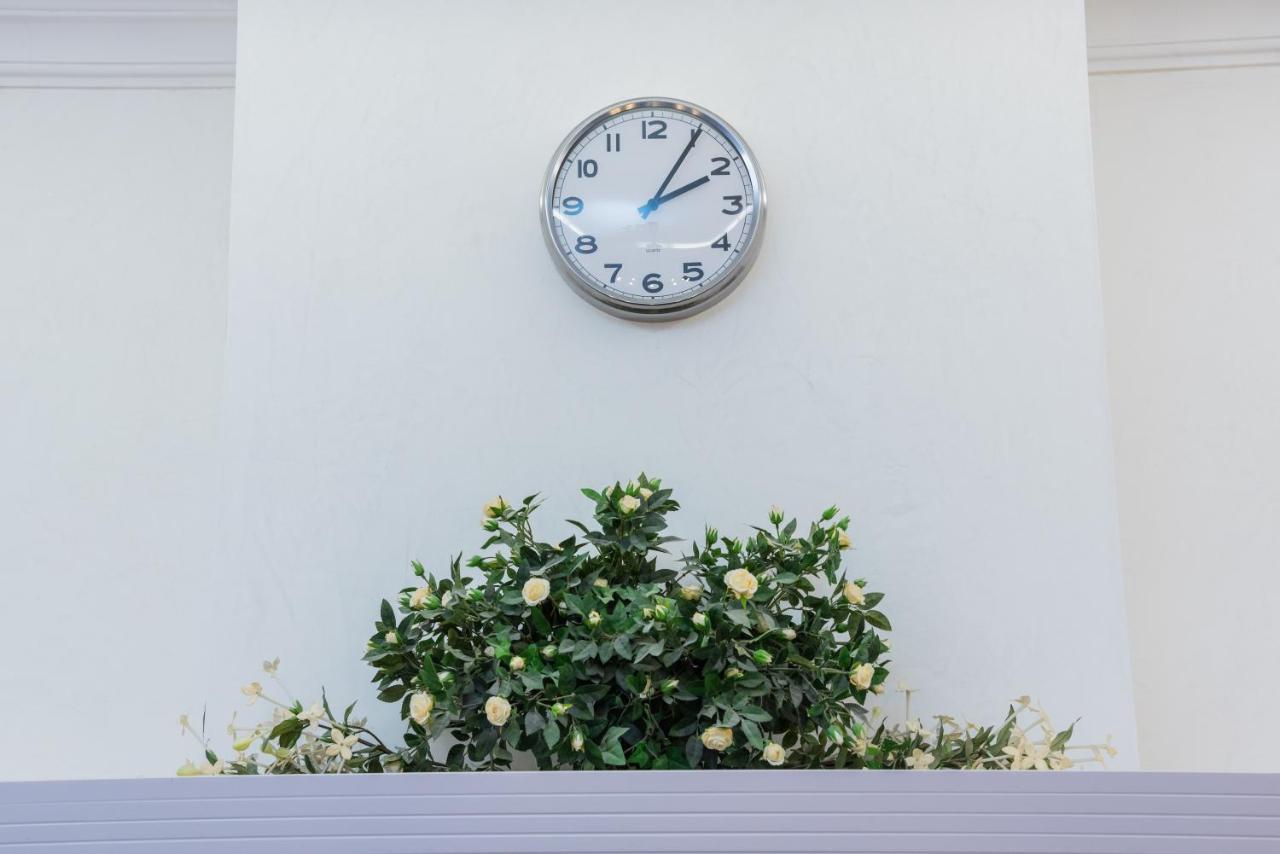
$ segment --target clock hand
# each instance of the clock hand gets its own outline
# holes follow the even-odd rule
[[[642,216],[647,216],[646,208],[650,211],[655,210],[661,205],[681,195],[705,184],[710,182],[710,176],[703,176],[677,189],[660,196],[656,197],[640,209]]]
[[[645,218],[656,209],[659,203],[658,201],[687,156],[694,146],[701,133],[701,127],[691,131],[690,139],[673,166],[651,199],[643,206],[639,208],[642,218]]]

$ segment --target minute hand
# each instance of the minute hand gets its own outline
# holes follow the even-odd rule
[[[696,143],[701,133],[701,127],[691,133],[690,139],[652,198],[644,205],[639,208],[642,218],[645,218],[656,209],[665,190]]]

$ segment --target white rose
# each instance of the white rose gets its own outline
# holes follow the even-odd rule
[[[788,640],[794,640],[797,636],[795,630],[791,628],[785,628],[782,633],[784,638]]]
[[[513,656],[510,661],[509,666],[512,671],[520,671],[524,669],[525,665],[525,661],[523,657],[519,656]]]
[[[533,577],[525,582],[522,591],[522,595],[525,602],[531,606],[535,606],[539,604],[548,597],[550,590],[550,584],[545,578],[537,577]]]
[[[593,583],[594,586],[598,588],[604,589],[608,587],[608,581],[602,577],[597,577]]]
[[[758,581],[754,575],[744,568],[729,571],[724,577],[724,581],[729,590],[741,598],[747,599],[753,596],[758,588]]]
[[[587,620],[587,624],[592,627],[597,627],[600,623],[602,618],[598,611],[593,610],[588,615]]]
[[[642,505],[639,499],[630,495],[624,495],[618,502],[619,509],[624,515],[628,515],[632,513]]]
[[[701,598],[703,591],[701,586],[693,584],[683,585],[680,592],[683,599],[687,601],[696,601]]]
[[[873,685],[872,691],[877,695],[883,695],[885,692],[885,687],[883,683]]]
[[[484,504],[482,512],[485,519],[491,519],[500,515],[504,509],[508,506],[502,497],[499,496]]]
[[[702,612],[698,612],[693,615],[692,620],[693,624],[698,627],[701,628],[705,626],[707,621],[706,615]]]
[[[731,728],[723,727],[709,727],[701,734],[701,740],[705,748],[714,751],[725,751],[733,744],[733,732]]]
[[[584,745],[584,739],[581,731],[575,729],[572,734],[570,741],[571,749],[577,752],[581,752]]]
[[[394,645],[399,640],[395,631],[390,631],[385,634],[384,639],[385,643],[389,645]]]
[[[786,752],[782,745],[773,742],[769,742],[764,749],[762,755],[764,760],[769,764],[773,766],[780,766],[784,763],[786,756]]]
[[[863,690],[870,688],[875,672],[875,666],[869,663],[863,663],[852,670],[849,677],[850,683],[856,688]]]
[[[427,597],[431,595],[432,591],[429,586],[423,586],[413,591],[410,597],[409,604],[410,608],[416,610],[423,608]]]
[[[648,488],[642,487],[638,491],[638,493],[643,499],[648,500],[653,494],[653,490]]]
[[[485,707],[485,712],[487,720],[494,726],[501,726],[505,724],[509,718],[511,713],[511,707],[509,702],[504,698],[497,696],[491,696],[486,700]]]
[[[435,697],[429,693],[423,692],[416,692],[411,695],[409,709],[411,719],[420,725],[426,724],[435,705]]]
[[[859,606],[865,604],[865,597],[863,588],[851,581],[847,581],[844,586],[843,591],[844,598],[851,604]]]
[[[837,529],[838,533],[838,540],[839,548],[843,550],[851,548],[851,540],[847,532],[843,529]]]

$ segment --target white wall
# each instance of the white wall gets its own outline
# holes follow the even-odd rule
[[[478,506],[493,493],[547,492],[546,524],[586,510],[575,488],[644,470],[667,477],[685,503],[681,532],[694,535],[708,519],[739,532],[776,502],[805,515],[837,500],[855,516],[856,566],[889,594],[899,675],[924,688],[923,709],[992,717],[1023,690],[1042,697],[1063,721],[1080,714],[1085,738],[1115,732],[1125,767],[1136,762],[1114,501],[1092,195],[1082,12],[1076,2],[860,3],[678,3],[635,5],[278,2],[241,4],[227,368],[225,550],[210,609],[236,618],[208,672],[209,690],[225,693],[266,654],[283,654],[295,686],[326,684],[334,695],[367,697],[368,670],[357,659],[377,598],[402,586],[411,556],[440,569],[450,554],[479,545]],[[666,93],[706,104],[738,126],[759,156],[771,198],[769,234],[754,273],[717,309],[677,325],[638,326],[603,315],[575,296],[556,275],[540,239],[534,202],[547,160],[565,132],[590,111],[625,96]]]
[[[1280,701],[1280,684],[1270,675],[1280,650],[1274,611],[1280,599],[1280,577],[1275,570],[1280,546],[1280,342],[1275,319],[1280,310],[1280,158],[1280,66],[1096,76],[1091,79],[1096,180],[1118,483],[1138,716],[1144,767],[1161,769],[1274,771],[1280,768],[1280,747],[1273,739],[1247,737]],[[1138,42],[1180,39],[1280,36],[1280,6],[1236,3],[1233,17],[1224,6],[1214,15],[1175,15],[1160,4],[1129,4],[1129,10],[1101,3],[1107,14],[1128,13],[1112,28],[1112,18],[1090,19],[1100,42],[1109,31]]]
[[[99,91],[0,89],[0,510],[0,732],[8,733],[0,764],[0,778],[123,776],[170,773],[181,759],[174,736],[179,708],[208,689],[200,665],[232,618],[205,605],[220,580],[209,562],[214,462],[225,328],[225,287],[233,95],[228,91]]]

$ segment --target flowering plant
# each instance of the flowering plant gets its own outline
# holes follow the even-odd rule
[[[531,526],[537,496],[512,504],[499,497],[484,507],[484,526],[490,536],[465,570],[459,557],[439,576],[414,563],[418,584],[401,591],[395,605],[384,599],[366,653],[382,701],[398,702],[407,727],[402,747],[390,748],[350,715],[334,716],[326,701],[305,710],[299,701],[277,702],[273,721],[234,734],[237,759],[221,765],[203,737],[207,761],[186,773],[226,773],[493,769],[509,767],[518,754],[530,755],[539,768],[740,768],[758,766],[877,768],[1068,768],[1081,750],[1100,760],[1109,745],[1069,746],[1072,729],[1056,732],[1045,714],[1023,697],[997,727],[961,725],[943,716],[932,730],[911,719],[892,728],[867,710],[868,697],[885,692],[891,621],[878,607],[884,596],[843,570],[850,521],[831,506],[803,531],[777,507],[746,539],[723,537],[710,527],[682,558],[667,563],[667,518],[679,505],[658,480],[641,475],[636,481],[583,492],[594,504],[592,525],[569,521],[579,532],[557,542],[538,541]],[[243,689],[254,699],[267,696],[256,681]],[[256,741],[263,753],[247,753]]]

